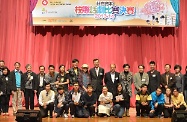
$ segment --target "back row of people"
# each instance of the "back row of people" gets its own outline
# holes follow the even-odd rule
[[[88,64],[82,64],[82,70],[78,68],[79,61],[75,58],[72,62],[72,66],[69,70],[65,71],[65,66],[60,64],[59,69],[59,73],[55,72],[55,68],[52,64],[48,66],[49,73],[45,74],[45,66],[40,66],[39,68],[40,72],[37,76],[32,70],[32,66],[29,64],[25,67],[27,71],[24,73],[21,72],[20,67],[21,66],[19,62],[14,63],[15,69],[9,74],[8,68],[4,66],[4,61],[0,61],[0,65],[1,69],[0,73],[2,76],[0,83],[2,87],[0,91],[3,91],[5,87],[4,88],[5,81],[10,81],[11,86],[9,90],[7,88],[5,93],[2,92],[2,96],[6,96],[6,100],[1,104],[7,103],[11,93],[13,96],[13,100],[12,102],[14,115],[17,111],[16,103],[18,103],[18,109],[22,109],[22,95],[24,92],[25,99],[25,103],[26,109],[29,109],[29,103],[30,105],[30,109],[34,109],[34,94],[37,94],[38,98],[41,91],[43,90],[46,83],[50,83],[52,89],[57,93],[57,88],[63,85],[65,93],[72,89],[73,83],[79,81],[80,90],[87,92],[87,85],[90,84],[93,86],[93,90],[96,95],[98,100],[100,94],[102,93],[103,80],[104,78],[104,83],[112,94],[116,94],[117,88],[117,83],[121,83],[125,92],[128,93],[128,98],[129,104],[125,105],[126,109],[125,113],[129,116],[130,98],[132,95],[132,90],[131,85],[134,81],[136,95],[141,89],[141,84],[147,84],[149,93],[155,91],[157,87],[161,86],[162,90],[164,93],[168,87],[171,88],[178,87],[180,92],[186,93],[186,86],[185,77],[180,73],[181,69],[181,66],[177,65],[174,68],[176,73],[174,74],[170,72],[171,66],[168,64],[165,65],[165,73],[161,75],[159,71],[156,70],[156,65],[154,61],[150,61],[150,70],[147,74],[144,71],[145,66],[141,65],[138,66],[140,72],[133,74],[129,71],[130,67],[127,63],[123,65],[124,70],[120,73],[115,71],[117,65],[113,64],[110,65],[110,71],[105,74],[104,69],[99,66],[99,59],[93,59],[94,67],[89,70]],[[7,74],[2,72],[7,69]],[[2,112],[6,113],[7,111]]]

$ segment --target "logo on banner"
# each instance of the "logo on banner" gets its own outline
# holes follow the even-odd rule
[[[45,7],[48,3],[48,0],[42,0],[42,3]]]

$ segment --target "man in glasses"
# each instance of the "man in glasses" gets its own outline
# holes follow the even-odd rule
[[[41,91],[39,97],[39,105],[40,105],[39,107],[43,118],[48,117],[48,111],[50,111],[50,118],[54,117],[53,116],[52,113],[53,115],[54,106],[55,94],[53,90],[51,90],[50,83],[46,83],[45,86],[45,90]]]

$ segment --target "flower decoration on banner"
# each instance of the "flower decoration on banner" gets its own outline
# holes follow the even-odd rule
[[[147,2],[142,9],[141,12],[147,15],[148,15],[152,14],[157,13],[164,10],[165,9],[164,5],[165,4],[160,1],[162,0],[154,0]]]

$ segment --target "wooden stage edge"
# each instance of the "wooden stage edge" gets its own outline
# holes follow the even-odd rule
[[[113,116],[109,117],[104,117],[100,118],[102,117],[86,118],[44,118],[43,117],[42,122],[171,122],[171,119],[169,118],[143,118],[139,117],[141,118],[136,118],[135,114],[136,112],[135,113],[135,108],[130,108],[130,115],[132,116],[128,117],[118,118],[114,118]],[[12,109],[12,108],[9,109],[9,114],[11,115],[7,116],[4,116],[0,115],[0,122],[16,122],[15,119],[17,117],[13,116]],[[37,110],[38,110],[38,107],[34,108]]]

